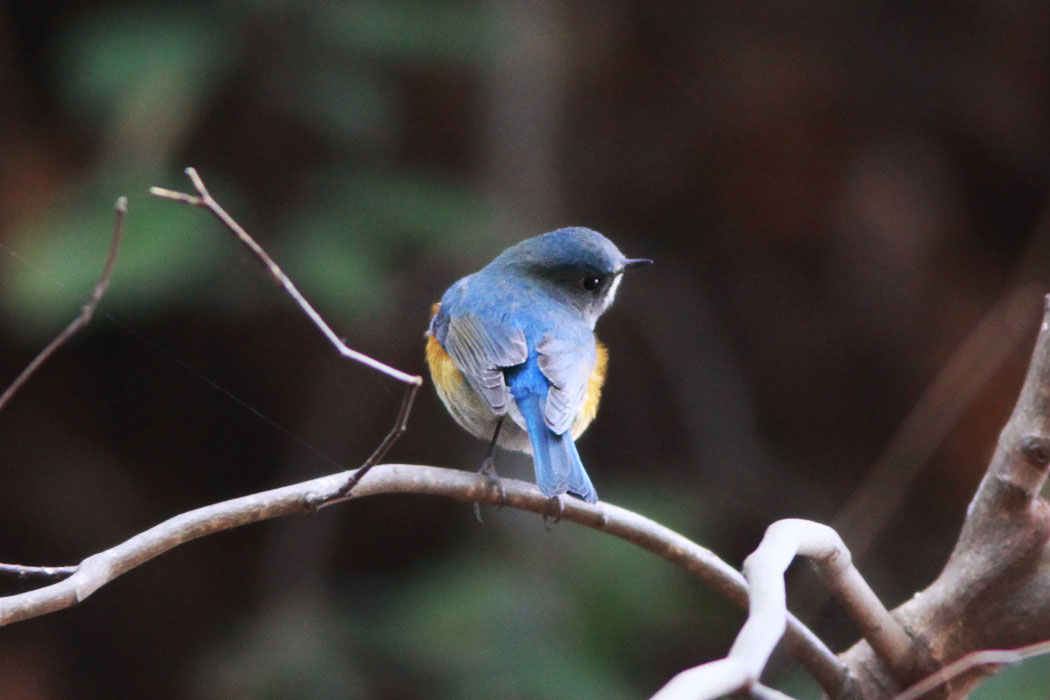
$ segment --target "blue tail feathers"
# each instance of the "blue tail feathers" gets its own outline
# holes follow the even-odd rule
[[[517,397],[517,405],[523,416],[532,446],[537,486],[547,497],[554,497],[567,492],[577,496],[590,504],[598,500],[596,492],[586,472],[569,431],[557,436],[547,425],[543,416],[543,403],[540,396],[530,394]]]

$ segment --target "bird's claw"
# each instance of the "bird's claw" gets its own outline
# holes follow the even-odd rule
[[[543,521],[545,529],[549,531],[557,524],[561,521],[564,511],[564,505],[559,495],[555,495],[548,499],[548,503],[551,507],[552,512],[543,513]],[[552,516],[554,518],[553,522],[549,521]]]
[[[498,494],[498,508],[502,508],[505,504],[505,493],[500,480],[495,469],[494,461],[490,455],[483,462],[481,467],[477,473],[487,476],[490,487],[494,489]],[[480,503],[476,501],[473,505],[473,509],[475,517],[479,523],[483,522],[481,515]]]

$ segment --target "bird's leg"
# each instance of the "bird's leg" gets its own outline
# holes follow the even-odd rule
[[[498,439],[505,416],[500,416],[497,421],[493,436],[486,452],[486,456],[478,473],[487,476],[490,482],[499,493],[499,507],[502,508],[504,501],[504,492],[498,476],[495,469],[494,458]],[[482,521],[480,510],[480,504],[476,501],[473,505],[475,517],[480,522]]]
[[[485,458],[479,471],[480,474],[484,474],[496,480],[498,486],[498,477],[495,470],[494,459],[494,455],[496,450],[498,439],[505,416],[500,416],[497,421],[493,436],[487,449]]]

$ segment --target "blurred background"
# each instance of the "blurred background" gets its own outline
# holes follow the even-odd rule
[[[256,0],[187,3],[48,0],[0,4],[0,384],[6,384],[80,310],[105,261],[117,195],[130,198],[123,249],[98,317],[0,413],[0,562],[71,564],[180,511],[358,465],[389,429],[402,388],[336,354],[230,236],[205,213],[147,196],[151,184],[187,190],[183,167],[197,166],[214,195],[265,246],[350,345],[409,372],[420,372],[429,307],[451,283],[522,238],[568,224],[605,232],[626,254],[658,262],[630,277],[598,329],[612,354],[604,405],[579,447],[602,498],[657,519],[739,565],[773,519],[802,516],[838,525],[876,591],[893,607],[927,585],[940,570],[1018,390],[1049,282],[1050,231],[1038,225],[1050,178],[1050,4],[995,0],[923,3],[673,1],[307,2]],[[76,608],[8,627],[0,635],[0,698],[644,698],[680,669],[725,653],[743,614],[664,561],[602,534],[508,510],[485,509],[481,525],[465,505],[409,495],[369,499],[196,541],[129,573]],[[456,427],[427,385],[390,460],[476,469],[486,447]],[[792,576],[793,607],[835,650],[847,649],[857,636],[803,566]],[[1050,668],[1035,663],[1002,678],[988,697],[1045,697]],[[803,698],[817,693],[786,656],[770,675]],[[500,473],[532,480],[529,459],[501,453]],[[26,584],[0,580],[0,593],[23,591]]]

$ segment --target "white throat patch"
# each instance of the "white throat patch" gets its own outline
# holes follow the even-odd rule
[[[614,279],[605,292],[601,304],[601,309],[603,313],[613,302],[623,275],[622,271],[615,275]]]

